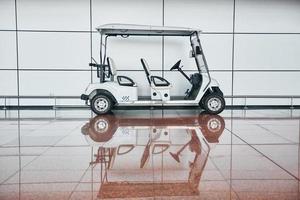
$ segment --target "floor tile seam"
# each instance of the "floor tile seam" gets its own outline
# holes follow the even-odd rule
[[[25,121],[26,120],[31,120],[42,121],[49,120],[47,121],[51,120],[64,121],[62,120],[68,121],[72,121],[76,120],[81,121],[86,121],[90,119],[91,117],[74,118],[61,118],[55,117],[57,118],[53,117],[49,118],[50,117],[46,118],[47,117],[43,118],[34,118],[30,117],[32,118],[20,118],[20,119]],[[14,121],[18,119],[17,117],[13,118],[0,118],[0,122],[3,121]]]
[[[248,143],[243,139],[236,134],[231,130],[229,130],[231,133],[237,137],[242,141],[247,144],[248,144],[249,148],[250,147],[258,153],[260,154],[268,160],[284,171],[288,174],[293,177],[297,180],[300,181],[300,179],[294,175],[286,169],[267,156],[252,145]],[[226,129],[228,130],[227,127]]]
[[[51,148],[54,147],[56,147],[57,144],[65,138],[72,134],[73,131],[79,128],[79,126],[83,126],[82,125],[81,123],[80,125],[78,125],[72,129],[70,130],[69,131],[66,135],[63,136],[59,139],[52,145],[48,148],[41,154],[43,154]]]
[[[46,151],[47,151],[48,148],[47,147],[44,151],[43,150],[39,156],[37,156],[30,161],[22,167],[20,168],[13,174],[6,179],[0,183],[0,185],[1,185],[12,178],[14,176],[19,173],[21,173],[22,169],[23,169],[34,161],[38,158]],[[21,157],[20,155],[17,157]],[[19,148],[21,148],[20,146]]]
[[[220,169],[216,164],[211,158],[210,156],[210,160],[219,172],[226,183],[233,191],[235,195],[236,195],[239,200],[240,198],[237,193],[234,189],[231,184],[232,178],[226,179],[225,175],[224,175]]]
[[[21,147],[26,148],[35,148],[52,147],[56,148],[54,147],[89,147],[91,146],[87,144],[85,145],[31,145],[15,146],[1,146],[0,144],[0,149],[3,148],[3,149],[6,148],[18,148],[20,147],[23,148]]]
[[[20,137],[28,136],[28,134],[30,134],[36,131],[39,131],[37,129],[48,125],[52,123],[52,122],[56,120],[49,120],[47,123],[39,125],[38,128],[36,128],[33,130],[29,132],[27,132],[23,135]],[[12,141],[14,140],[12,140],[0,146],[1,147],[2,146],[6,146],[8,144]],[[21,121],[23,120],[19,119],[20,121],[20,128],[22,126]],[[21,128],[20,129],[22,132]]]
[[[38,156],[41,154],[28,154],[24,155],[20,154],[22,155],[16,154],[2,154],[4,155],[0,155],[0,159],[2,157],[17,157],[22,156],[27,157],[34,156]]]
[[[1,185],[6,182],[18,173],[21,173],[22,170],[37,159],[41,156],[47,151],[48,151],[48,149],[52,148],[50,147],[46,148],[44,151],[43,150],[39,156],[37,156],[25,165],[19,169],[14,173],[6,179],[0,183],[0,185]],[[67,135],[71,134],[71,130],[70,133]],[[21,148],[21,146],[18,147]],[[62,137],[63,138],[66,136]],[[59,141],[61,141],[60,139]]]
[[[68,172],[73,171],[71,172],[85,171],[85,167],[84,169],[73,169],[67,168],[69,169],[65,168],[67,169],[24,169],[21,171],[26,172],[51,172],[66,171],[70,171]]]
[[[48,185],[53,184],[70,184],[81,183],[77,181],[57,181],[55,182],[29,182],[13,183],[9,183],[1,184],[1,186],[17,185],[21,184],[22,185],[46,185],[50,184]]]
[[[31,185],[38,184],[42,185],[51,184],[87,184],[101,183],[101,181],[84,181],[80,180],[82,181],[65,181],[47,182],[22,182],[21,184],[24,185]],[[293,178],[291,179],[231,179],[233,181],[294,181],[299,182]],[[230,179],[225,179],[227,180],[206,180],[202,181],[207,183],[210,182],[223,182]],[[21,183],[4,183],[6,184],[2,184],[2,186],[17,185],[18,185]]]
[[[89,170],[90,166],[88,166],[85,170],[81,176],[79,180],[72,189],[72,190],[69,195],[68,200],[71,199],[72,196],[75,191],[79,185],[80,184],[81,184],[84,177]],[[91,183],[93,184],[93,180]]]
[[[291,140],[280,135],[279,134],[272,131],[267,128],[262,126],[263,125],[257,124],[256,123],[257,126],[265,130],[275,136],[277,136],[281,138],[286,141],[293,143],[295,142]]]

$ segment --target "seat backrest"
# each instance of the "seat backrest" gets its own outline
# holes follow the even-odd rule
[[[144,58],[141,58],[141,62],[144,70],[146,74],[147,79],[149,83],[150,85],[151,83],[151,72],[149,68],[148,64]]]
[[[107,63],[110,69],[111,75],[114,76],[117,74],[117,70],[116,69],[115,64],[112,58],[108,57],[107,58]]]

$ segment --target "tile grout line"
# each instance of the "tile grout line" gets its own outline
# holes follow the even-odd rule
[[[247,72],[256,73],[261,73],[259,72],[268,73],[284,72],[288,73],[295,72],[300,72],[300,69],[233,69],[235,70],[229,69],[211,69],[210,72],[234,72],[243,73]],[[75,72],[80,72],[85,71],[90,72],[90,69],[83,69],[86,67],[78,68],[72,68],[64,66],[65,67],[35,68],[36,67],[32,68],[25,67],[19,68],[19,71],[32,71],[36,72],[39,71],[64,72],[70,72],[68,71]],[[133,72],[131,71],[138,72],[145,72],[142,70],[137,68],[140,68],[138,67],[133,67],[137,69],[120,69],[115,71],[120,72]],[[162,72],[177,73],[166,69],[160,70],[162,69],[154,69],[150,71],[158,72]],[[14,68],[1,68],[0,71],[15,71],[18,69]],[[187,72],[197,72],[197,70],[189,69],[185,69],[182,71]],[[94,72],[98,71],[96,69],[92,69],[93,73]],[[132,68],[130,67],[126,67],[122,66],[125,68]]]
[[[166,37],[162,36],[162,52],[161,57],[162,55],[162,70],[161,72],[162,74],[163,79],[165,75],[164,71],[165,72],[164,66],[165,58],[165,38]],[[162,0],[162,26],[165,26],[165,2],[166,1]]]
[[[88,166],[86,170],[85,168],[85,170],[81,176],[78,182],[75,182],[76,184],[69,195],[68,199],[71,199],[72,196],[79,185],[79,184],[83,183],[81,182],[84,177],[89,170],[90,168],[90,166]]]
[[[89,0],[89,18],[90,34],[90,60],[91,64],[93,61],[92,56],[93,58],[93,41],[92,26],[93,21],[92,20],[92,0]],[[94,67],[90,66],[90,81],[92,84],[93,80],[93,68]]]
[[[71,134],[73,130],[78,128],[79,125],[77,126],[70,131],[70,133],[60,138],[56,143],[51,146],[50,146],[43,151],[41,153],[39,156],[37,156],[29,162],[14,173],[10,176],[0,183],[0,185],[1,185],[7,181],[18,173],[19,173],[19,177],[23,169],[33,162],[40,157],[46,152],[53,146],[54,146],[63,139]],[[20,183],[21,185],[21,181],[19,181]],[[53,121],[55,121],[54,119]]]
[[[21,146],[20,147],[21,141],[20,142],[18,145],[19,146],[7,145],[13,141],[14,140],[11,140],[7,142],[1,145],[0,144],[0,149],[3,148],[9,148],[26,147],[35,147],[34,145],[30,146],[31,145],[25,146],[27,145]],[[36,130],[31,130],[31,131],[24,134],[22,136],[27,136],[32,133],[33,133],[37,130],[39,130],[36,128],[41,128],[49,124],[49,122],[48,122],[44,124],[40,124],[34,129]],[[20,109],[18,109],[18,133],[21,133],[21,124],[22,126],[21,122],[23,121],[20,117]],[[18,139],[21,139],[21,136],[22,135],[18,135]],[[36,146],[39,147],[44,147],[42,146]],[[53,120],[52,118],[51,120]],[[1,154],[0,156],[1,158]]]
[[[212,162],[215,167],[217,170],[221,175],[222,177],[224,179],[220,181],[223,181],[224,180],[228,186],[231,188],[232,188],[233,191],[237,196],[239,200],[238,194],[232,187],[232,185],[230,183],[232,180],[235,180],[231,178],[227,179],[220,169],[212,159],[212,157],[209,157],[211,162]],[[229,181],[229,184],[228,182]]]
[[[66,30],[60,29],[62,30],[54,29],[0,29],[0,32],[11,32],[38,33],[91,33],[95,34],[99,33],[97,31],[89,30]],[[235,33],[228,31],[229,32],[223,31],[204,31],[200,33],[202,34],[213,35],[230,35],[234,34],[243,35],[300,35],[300,32],[240,32],[235,32]]]
[[[101,183],[101,181],[82,181],[84,182],[78,181],[59,181],[53,182],[53,181],[51,182],[26,182],[22,183],[22,185],[26,185],[43,184],[63,184],[67,183],[72,184],[79,184],[81,183],[86,184]],[[296,180],[293,178],[288,179],[288,178],[285,179],[233,179],[231,180],[238,181],[294,181]],[[229,181],[229,179],[224,179],[220,180],[203,180],[200,182],[218,182]],[[7,185],[17,185],[20,183],[6,183],[1,185],[9,186]],[[89,170],[89,168],[86,172],[86,170],[82,173],[86,173],[84,174],[85,176],[87,171],[88,172]],[[82,171],[84,170],[79,170]]]
[[[298,147],[298,177],[300,177],[300,146],[299,144]],[[299,199],[300,194],[300,181],[298,181],[298,196],[297,194],[298,198],[299,200],[300,198]],[[299,131],[298,129],[299,139],[299,143],[300,145],[300,121],[299,119],[298,127]]]
[[[268,132],[275,136],[279,136],[277,137],[281,138],[286,141],[292,144],[296,144],[297,143],[289,139],[284,137],[285,136],[281,136],[281,135],[276,133],[272,131],[260,124],[255,124],[255,125]]]
[[[17,0],[15,0],[14,3],[15,23],[16,33],[15,31],[16,47],[16,69],[17,93],[17,97],[18,95],[17,101],[18,111],[17,109],[18,123],[18,154],[19,152],[18,161],[19,161],[18,170],[15,172],[18,173],[18,178],[19,182],[18,186],[18,190],[19,200],[21,197],[21,172],[22,166],[21,147],[21,134],[20,115],[20,109],[19,111],[20,103],[20,97],[19,99],[20,93],[20,74],[19,67],[20,69],[19,62],[19,48],[18,21],[17,1]],[[9,176],[7,180],[6,178],[2,183],[1,181],[0,185],[11,178],[11,176]],[[12,174],[15,175],[15,174],[16,173]]]
[[[298,177],[294,175],[290,172],[277,163],[273,160],[260,151],[251,144],[246,142],[246,141],[232,131],[230,131],[230,130],[226,128],[229,131],[235,136],[245,143],[254,150],[260,154],[268,160],[270,161],[278,167],[294,178],[299,181],[300,181],[300,177],[299,179]]]
[[[231,61],[231,97],[232,95],[231,102],[231,106],[235,105],[233,104],[234,98],[233,100],[234,88],[234,68],[235,44],[235,19],[236,11],[235,13],[236,6],[236,2],[237,1],[233,0],[232,20],[232,42]],[[231,133],[230,142],[231,140],[230,151],[230,181],[229,179],[230,186],[230,200],[232,199],[232,192],[231,190],[233,190],[232,185],[232,173],[233,151],[233,145],[232,147],[233,139],[232,135]],[[233,129],[233,110],[231,110],[231,122],[230,120],[231,125],[231,129],[230,133]],[[236,193],[238,199],[240,199],[239,195]],[[226,129],[228,130],[227,127]]]
[[[54,148],[69,147],[89,147],[89,145],[54,145],[56,146],[52,145],[28,145],[24,146],[21,147],[25,148],[35,148],[50,147]],[[247,146],[249,144],[255,146],[264,146],[275,145],[286,146],[295,145],[299,145],[300,143],[267,143],[263,144],[250,143],[246,144],[232,144],[234,146]],[[18,146],[0,146],[0,150],[1,149],[18,148]],[[217,144],[220,146],[226,146],[232,145],[229,142],[228,144]],[[2,156],[1,154],[0,157]],[[11,156],[13,156],[12,154]],[[17,156],[16,154],[15,156]]]
[[[48,151],[46,150],[50,148],[50,147],[41,152],[41,154],[40,154],[33,159],[25,165],[22,168],[21,165],[21,153],[20,149],[24,146],[21,146],[21,142],[20,138],[21,131],[20,126],[21,128],[20,120],[20,116],[19,114],[20,110],[18,110],[18,136],[19,146],[14,147],[16,148],[19,147],[19,156],[18,154],[19,160],[19,170],[18,170],[3,181],[0,184],[1,185],[2,185],[7,181],[18,173],[19,173],[19,186],[21,183],[21,173],[22,169],[29,165],[30,164],[40,156],[46,151]],[[48,124],[49,123],[45,124],[44,124],[38,127],[42,127]]]

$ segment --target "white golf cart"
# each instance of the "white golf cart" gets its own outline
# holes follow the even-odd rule
[[[115,106],[145,106],[149,107],[156,106],[199,106],[211,114],[217,114],[223,111],[225,107],[225,103],[223,95],[216,80],[212,79],[210,75],[205,57],[200,43],[199,34],[201,31],[188,28],[175,27],[157,26],[131,25],[127,24],[107,24],[96,28],[101,35],[100,54],[100,63],[90,63],[90,66],[97,67],[97,75],[101,82],[89,84],[85,91],[85,93],[81,95],[81,99],[86,101],[86,102],[96,114],[103,114],[107,113]],[[191,45],[190,57],[194,59],[198,72],[188,76],[182,69],[181,60],[177,61],[170,69],[171,71],[176,70],[182,74],[191,84],[191,88],[185,92],[182,96],[170,96],[170,91],[172,84],[163,77],[152,75],[149,66],[144,58],[140,58],[142,66],[145,72],[147,80],[151,89],[149,96],[138,96],[138,85],[129,77],[118,75],[114,63],[113,59],[106,55],[107,41],[110,36],[120,36],[125,39],[131,36],[181,36],[188,37]]]

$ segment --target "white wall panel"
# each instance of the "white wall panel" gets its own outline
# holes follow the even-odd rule
[[[92,0],[93,10],[92,8],[93,16],[93,29],[100,25],[110,23],[124,23],[139,24],[162,25],[162,0],[153,0],[149,1],[143,0],[130,0],[126,1],[122,0],[113,0],[109,1],[103,0]]]
[[[0,32],[0,69],[16,69],[16,58],[17,60],[16,53],[16,36],[15,32],[11,32],[10,30],[9,32],[3,31],[5,32]]]
[[[42,33],[38,32],[34,33],[30,32],[20,32],[19,35],[19,54],[20,68],[32,68],[41,69],[45,68],[60,69],[87,69],[90,58],[90,42],[88,33]]]
[[[19,29],[49,30],[89,30],[89,17],[90,5],[88,0],[75,0],[77,1],[67,0],[52,1],[44,0],[40,1],[36,0],[17,0],[18,16],[18,21]]]
[[[236,0],[236,31],[239,32],[300,32],[300,1],[296,0],[266,0],[262,1],[256,0]]]
[[[232,53],[232,35],[221,35],[223,34],[214,35],[208,34],[210,35],[202,35],[201,34],[200,39],[202,43],[202,47],[207,59],[208,65],[209,66],[211,70],[218,70],[231,69],[231,65],[232,65],[231,61]]]
[[[300,35],[254,35],[236,35],[235,42],[235,69],[252,69],[250,70],[271,69],[271,70],[278,69],[284,70],[293,69],[300,69]]]
[[[275,72],[234,72],[234,95],[300,95],[300,81],[299,76],[300,78],[300,72],[279,72],[281,73]]]
[[[143,37],[137,36],[139,37],[120,38],[122,37],[109,37],[108,39],[107,52],[107,56],[111,57],[114,61],[118,70],[143,70],[142,65],[140,59],[142,58],[146,59],[152,70],[158,70],[162,68],[162,37],[149,37],[147,36]],[[100,34],[93,34],[93,56],[98,62],[99,60],[100,38]]]
[[[80,96],[84,91],[90,81],[90,72],[63,72],[41,71],[20,71],[20,95],[72,95],[76,95]]]
[[[232,35],[219,35],[215,34],[211,35],[201,34],[200,38],[202,45],[203,50],[210,70],[218,70],[231,69],[231,63],[232,41]],[[195,60],[193,58],[189,58],[189,52],[191,48],[189,37],[165,37],[165,69],[169,69],[180,59],[182,60],[181,64],[183,65],[185,70],[193,70],[197,69],[195,64]]]
[[[0,95],[17,95],[17,72],[13,70],[0,70]]]
[[[8,29],[12,30],[16,28],[15,25],[15,2],[12,0],[1,0],[0,5],[0,29],[8,30]]]
[[[232,31],[233,2],[232,0],[212,0],[208,1],[204,0],[184,0],[186,1],[178,0],[165,0],[165,25],[172,26],[179,26],[200,28],[201,30],[206,32],[221,31]]]

